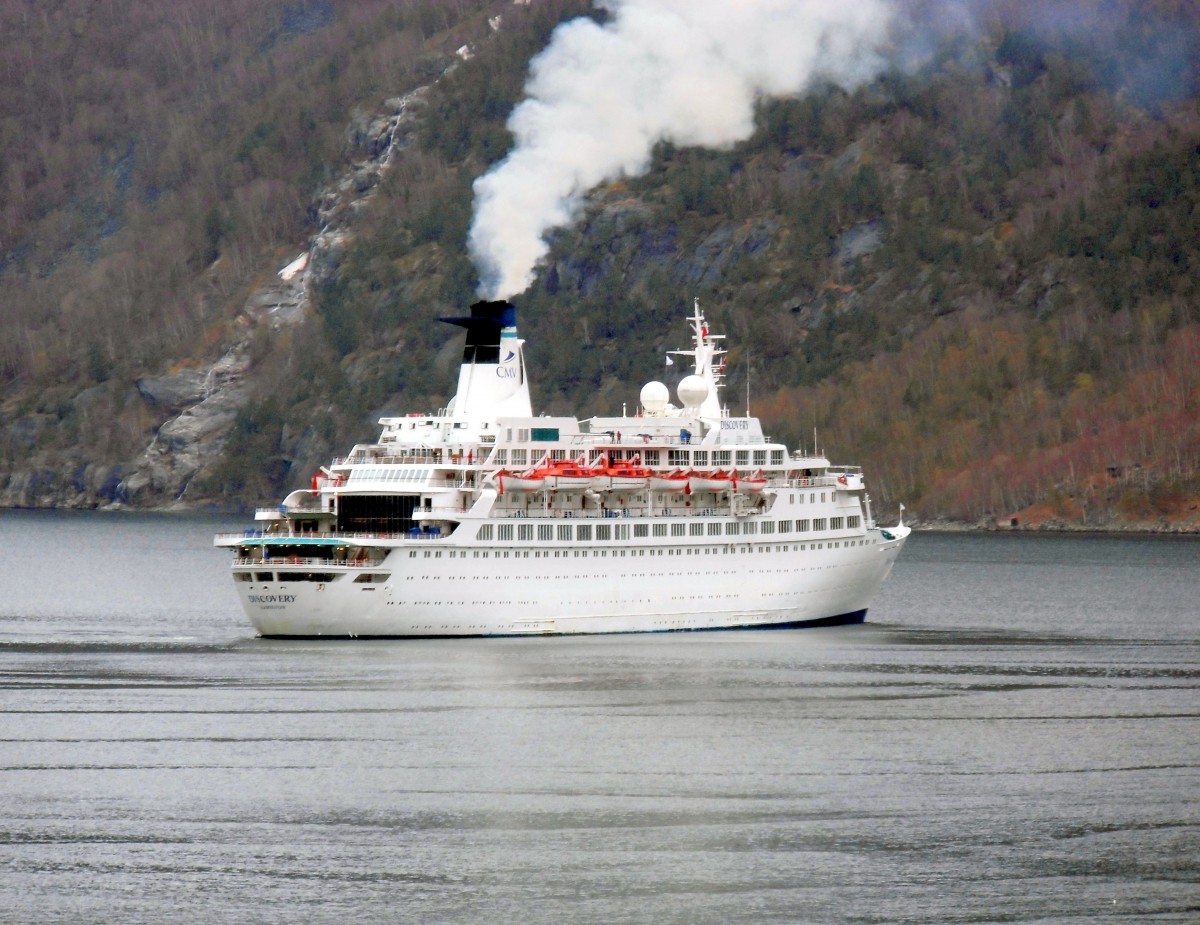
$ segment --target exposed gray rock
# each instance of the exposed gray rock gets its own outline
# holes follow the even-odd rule
[[[145,377],[137,381],[138,392],[154,410],[171,415],[160,425],[147,449],[121,471],[114,484],[111,474],[106,474],[99,485],[85,484],[84,489],[108,503],[118,502],[142,506],[185,506],[191,502],[188,492],[193,481],[220,463],[230,428],[253,395],[249,380],[251,335],[265,326],[273,332],[302,322],[309,313],[312,288],[335,273],[353,233],[352,221],[373,194],[394,153],[408,145],[415,118],[423,106],[426,87],[402,97],[389,100],[385,112],[373,118],[359,117],[349,130],[350,141],[366,155],[317,195],[317,213],[324,225],[310,242],[308,251],[247,298],[241,311],[247,323],[239,340],[215,363],[157,377]]]
[[[177,412],[203,399],[207,387],[208,375],[207,370],[185,369],[176,374],[159,377],[148,377],[137,380],[136,384],[138,391],[147,402],[164,411]]]
[[[882,245],[884,237],[883,222],[872,220],[854,226],[839,236],[834,246],[834,257],[840,263],[845,265],[877,251]]]

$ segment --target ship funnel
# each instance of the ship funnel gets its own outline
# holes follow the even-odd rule
[[[464,317],[444,317],[439,320],[465,328],[466,335],[457,393],[450,406],[451,416],[457,419],[478,418],[489,420],[502,416],[532,416],[526,372],[523,357],[523,342],[517,335],[515,306],[506,301],[481,301],[471,305],[471,315]]]

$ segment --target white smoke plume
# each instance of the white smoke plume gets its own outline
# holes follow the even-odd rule
[[[655,144],[665,140],[680,146],[729,147],[753,134],[755,104],[760,98],[800,94],[815,80],[830,80],[848,88],[872,78],[884,66],[880,52],[893,14],[890,0],[595,0],[609,15],[604,25],[583,17],[557,27],[547,47],[531,61],[525,100],[515,108],[507,124],[517,143],[507,158],[475,183],[475,212],[468,243],[481,278],[480,295],[505,299],[526,290],[548,249],[547,232],[573,222],[588,191],[601,183],[647,171]]]

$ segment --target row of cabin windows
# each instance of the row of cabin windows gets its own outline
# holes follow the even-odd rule
[[[634,538],[659,537],[756,535],[785,534],[861,528],[861,515],[842,517],[757,522],[753,521],[706,522],[702,521],[642,524],[486,524],[480,527],[477,538],[481,541],[532,541],[536,538],[539,542],[562,541],[619,541]]]
[[[629,557],[673,555],[743,554],[751,550],[732,547],[696,547],[675,549],[638,549],[603,551],[592,551],[595,556]],[[280,582],[331,582],[340,576],[334,573],[318,572],[277,572],[235,572],[235,581],[268,583],[276,580]],[[869,545],[867,538],[811,544],[813,550]],[[374,584],[386,582],[390,573],[366,573],[354,577],[354,584]],[[530,551],[494,551],[495,558],[530,558]],[[409,551],[409,557],[443,558],[443,550]],[[590,551],[584,550],[565,551],[553,551],[554,557],[588,557]],[[809,545],[793,544],[773,547],[776,552],[809,550]],[[467,558],[468,551],[448,550],[445,554],[450,558]],[[471,551],[473,558],[489,558],[489,551]],[[534,558],[550,557],[552,552],[534,551]],[[765,546],[755,552],[770,552],[772,547]]]
[[[873,541],[866,539],[847,540],[805,544],[795,543],[772,546],[766,545],[759,548],[730,546],[716,547],[692,547],[657,549],[572,550],[538,551],[507,550],[483,551],[446,551],[448,558],[502,558],[553,558],[625,557],[739,554],[760,554],[774,552],[818,550],[870,545]],[[443,558],[443,552],[431,550],[419,551],[410,549],[408,557]],[[248,581],[250,577],[248,573],[243,578],[239,575],[238,580]],[[260,580],[269,580],[268,576]]]
[[[673,449],[667,451],[667,465],[680,467],[715,468],[766,466],[769,458],[771,466],[781,466],[785,463],[784,450],[703,450]],[[644,466],[661,466],[663,450],[601,450],[593,449],[585,462],[590,465],[605,455],[610,461],[638,459]],[[545,455],[545,451],[520,448],[507,449],[501,448],[495,451],[494,464],[499,465],[526,466],[540,463]],[[568,459],[568,451],[564,449],[549,450],[549,460],[562,461]]]

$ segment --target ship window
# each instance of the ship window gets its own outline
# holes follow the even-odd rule
[[[816,496],[815,493],[810,493],[809,498],[809,503],[815,503]]]
[[[707,535],[721,535],[721,524],[718,522],[709,522],[707,525]]]
[[[253,574],[246,572],[239,573],[235,573],[235,581],[242,582],[250,582],[253,578]]]
[[[490,541],[493,537],[493,525],[489,524],[480,526],[477,537],[479,541]]]
[[[586,525],[580,524],[576,530],[576,538],[580,541],[591,541],[592,537],[592,529],[591,525]]]
[[[736,453],[736,465],[741,466],[745,466],[749,464],[749,450],[738,450]]]
[[[761,526],[761,532],[764,534],[771,534],[775,533],[775,522],[771,521],[764,521]]]
[[[742,532],[745,534],[757,534],[757,523],[753,522],[746,522],[743,526]]]
[[[844,521],[844,517],[834,517],[830,519],[830,529],[836,530],[843,529]]]
[[[388,577],[388,573],[367,573],[356,576],[353,583],[362,584],[382,583],[386,581]]]
[[[767,450],[755,450],[753,453],[753,464],[757,466],[766,465],[767,459]]]
[[[820,532],[827,529],[827,520],[824,518],[818,518],[813,520],[813,528],[814,532]]]
[[[559,440],[559,428],[532,428],[530,433],[532,442],[554,442]]]
[[[493,462],[498,465],[505,465],[507,462],[507,449],[496,449]]]
[[[670,526],[672,536],[684,536],[686,532],[686,524],[682,523],[672,523]]]
[[[725,533],[728,535],[736,535],[739,531],[739,524],[736,522],[727,522],[725,525]]]
[[[550,459],[553,461],[565,461],[567,451],[564,449],[555,449],[550,451]]]
[[[611,525],[605,524],[595,526],[595,533],[597,541],[606,541],[611,539]]]
[[[704,524],[700,522],[697,522],[689,524],[689,535],[694,536],[700,536],[704,535]]]
[[[847,527],[853,529],[857,529],[861,527],[861,517],[856,515],[847,518]]]
[[[551,541],[554,537],[554,525],[540,524],[538,526],[538,541]]]
[[[823,504],[826,500],[826,493],[822,491],[820,498],[820,499]]]
[[[659,465],[661,457],[660,451],[656,450],[649,451],[646,451],[643,455],[644,464],[648,466],[655,466]]]
[[[708,451],[699,450],[694,452],[693,457],[693,464],[699,466],[708,466],[708,457],[709,455]]]
[[[808,532],[810,527],[809,519],[804,519],[802,520],[798,520],[796,526],[797,532]]]
[[[570,541],[572,538],[572,529],[571,525],[559,525],[557,528],[557,537],[559,541]]]
[[[779,521],[778,530],[779,533],[783,534],[792,532],[793,524],[791,520]]]
[[[649,534],[649,524],[635,524],[633,528],[633,533],[634,537],[641,538],[647,537]]]
[[[333,580],[333,573],[319,572],[279,572],[279,582],[295,582],[299,581],[316,582],[328,582]]]
[[[261,582],[269,582],[274,580],[272,572],[255,572],[255,580]]]
[[[771,465],[782,465],[784,462],[784,450],[771,450]]]
[[[668,451],[668,465],[677,466],[683,466],[688,464],[689,451],[672,449]]]
[[[712,464],[716,467],[728,467],[731,463],[732,456],[731,451],[725,450],[720,451],[713,451],[712,458]]]
[[[534,529],[532,524],[519,524],[517,528],[517,539],[521,541],[529,541],[533,539],[533,531]]]
[[[630,536],[630,526],[627,524],[621,524],[614,527],[614,537],[618,540],[627,540]]]
[[[527,451],[524,449],[513,449],[511,453],[511,461],[513,465],[520,465],[522,466],[527,464]]]
[[[658,537],[663,537],[667,536],[667,524],[656,523],[651,526],[653,526],[653,536]]]

